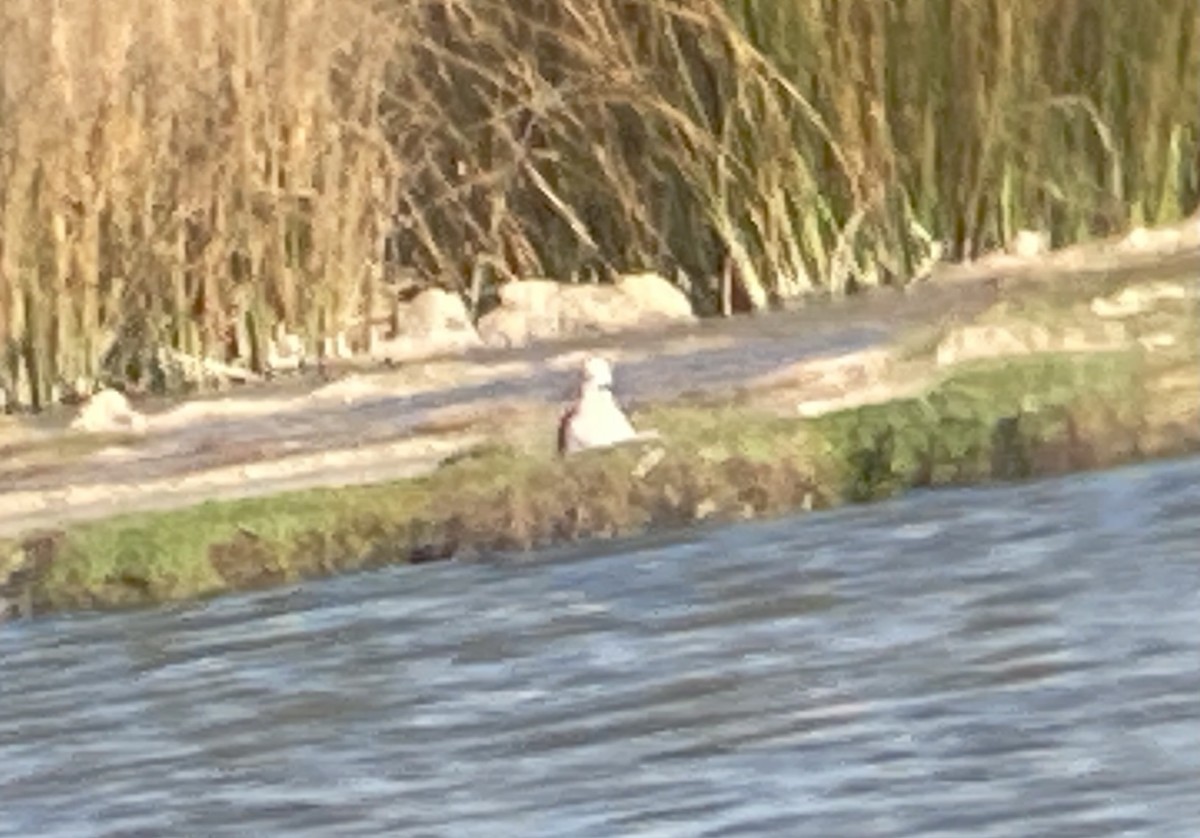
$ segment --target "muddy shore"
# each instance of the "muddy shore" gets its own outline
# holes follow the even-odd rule
[[[1200,353],[1197,349],[1199,251],[1164,258],[953,276],[909,290],[650,335],[631,335],[442,360],[377,374],[343,369],[330,379],[293,381],[227,397],[145,405],[152,431],[135,439],[72,436],[54,419],[8,425],[0,470],[0,595],[19,613],[134,605],[215,594],[388,562],[491,555],[568,540],[775,514],[884,497],[907,487],[1021,478],[1186,453],[1200,446]],[[549,432],[581,352],[600,350],[617,361],[617,385],[640,425],[659,428],[664,443],[555,460]],[[1181,288],[1123,313],[1117,308],[1150,286]]]

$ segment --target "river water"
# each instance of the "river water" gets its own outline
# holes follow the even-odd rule
[[[1200,458],[1018,485],[920,493],[886,504],[543,554],[523,562],[395,568],[214,601],[132,613],[62,617],[0,627],[0,835],[7,836],[732,836],[1200,836]]]

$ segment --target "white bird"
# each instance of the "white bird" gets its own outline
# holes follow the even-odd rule
[[[583,363],[579,394],[575,402],[562,416],[558,431],[558,450],[561,456],[590,448],[609,446],[638,439],[657,438],[657,432],[638,433],[612,394],[613,378],[611,365],[601,357],[589,356]]]

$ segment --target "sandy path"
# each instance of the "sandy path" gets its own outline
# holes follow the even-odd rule
[[[927,284],[907,293],[885,291],[847,301],[814,304],[801,310],[703,323],[662,333],[614,336],[409,365],[397,371],[355,373],[336,381],[270,385],[230,397],[200,399],[150,410],[150,432],[131,445],[106,448],[0,474],[0,535],[131,511],[181,507],[208,499],[265,495],[289,489],[374,482],[428,473],[446,456],[478,442],[492,423],[546,419],[572,388],[575,368],[584,351],[602,351],[617,361],[617,385],[624,401],[633,405],[695,393],[716,394],[772,375],[807,359],[839,357],[888,345],[911,327],[974,316],[1001,293],[989,271],[959,272],[954,281]],[[1200,266],[1200,251],[1158,263],[1166,270],[1180,270],[1178,264]],[[64,432],[47,419],[31,432],[49,440]],[[504,405],[523,405],[525,413],[496,413]],[[547,422],[546,439],[553,438],[552,420]]]
[[[130,511],[179,507],[208,499],[268,494],[293,488],[361,483],[411,476],[432,470],[445,456],[478,442],[496,423],[527,420],[512,405],[525,406],[524,415],[547,423],[547,441],[553,439],[552,413],[572,389],[577,362],[585,350],[601,350],[617,360],[617,382],[622,398],[631,405],[692,393],[716,393],[808,358],[852,352],[880,343],[892,334],[893,324],[862,319],[867,307],[839,311],[839,319],[863,320],[837,328],[817,323],[806,313],[772,315],[747,323],[706,324],[666,336],[645,335],[504,353],[505,357],[461,359],[419,381],[391,372],[363,373],[287,396],[265,395],[190,402],[149,416],[149,433],[130,445],[112,446],[23,470],[8,471],[0,491],[0,535]]]

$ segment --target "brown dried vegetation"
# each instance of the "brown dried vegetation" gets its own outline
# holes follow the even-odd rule
[[[167,387],[158,348],[263,366],[266,342],[280,325],[302,336],[311,349],[361,316],[382,287],[405,279],[456,289],[478,310],[500,281],[537,275],[566,279],[650,268],[685,277],[703,311],[763,305],[773,298],[910,280],[941,240],[958,256],[1002,246],[1023,226],[1047,230],[1058,244],[1138,223],[1168,222],[1193,209],[1200,194],[1200,11],[1192,0],[1055,0],[672,2],[668,0],[226,0],[210,3],[151,0],[7,0],[0,15],[0,383],[9,404],[40,408],[80,381]]]

